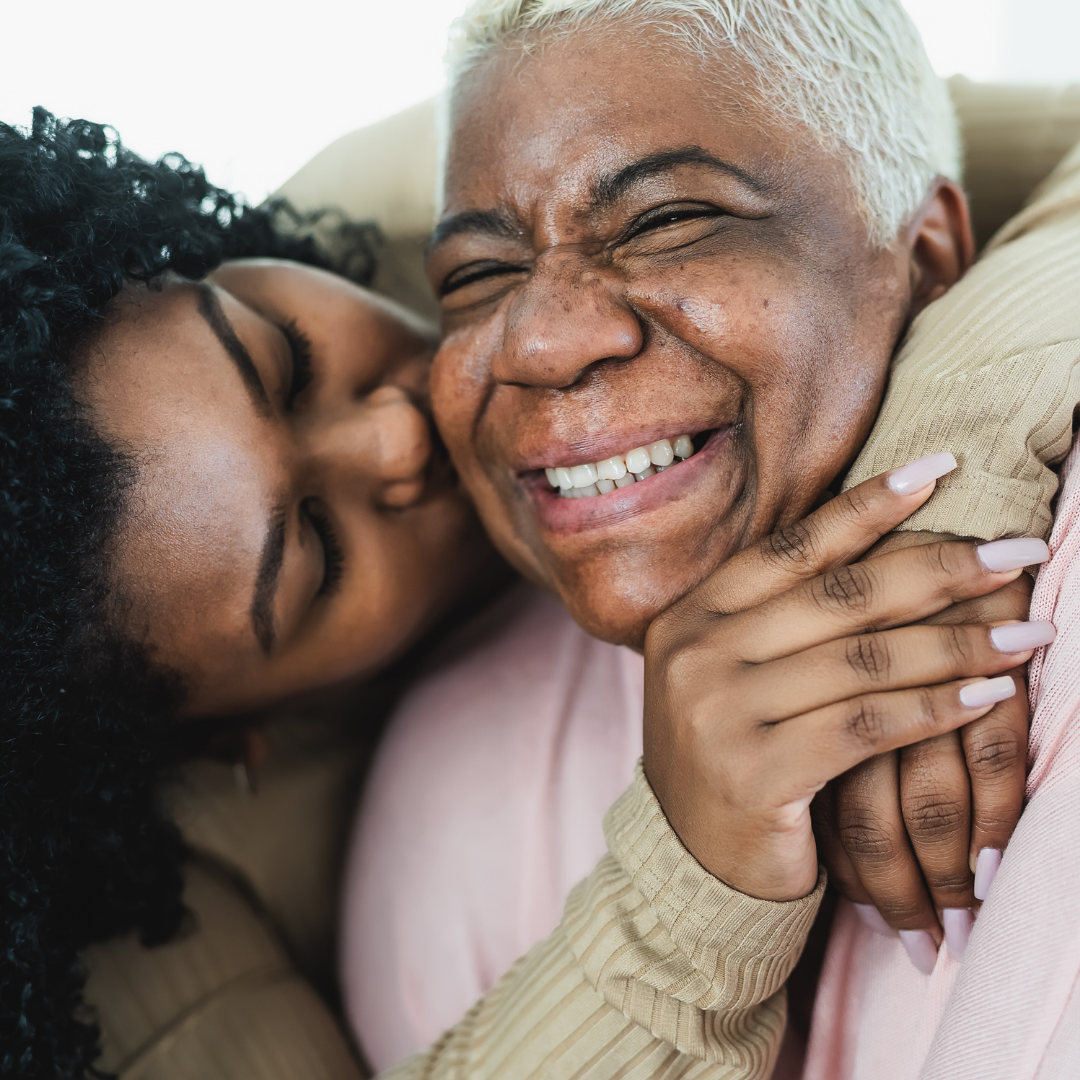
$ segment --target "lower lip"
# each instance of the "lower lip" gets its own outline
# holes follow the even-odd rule
[[[601,495],[577,498],[565,498],[549,485],[542,473],[530,485],[529,493],[542,528],[550,532],[565,533],[619,526],[627,520],[638,517],[666,504],[684,497],[699,481],[703,473],[729,444],[731,428],[726,427],[716,430],[703,447],[690,458],[660,473],[629,486]]]

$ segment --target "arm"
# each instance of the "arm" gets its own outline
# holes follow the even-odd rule
[[[1053,173],[1031,204],[1001,230],[970,274],[916,320],[896,359],[878,421],[844,485],[846,490],[871,475],[942,447],[953,451],[961,467],[940,481],[937,493],[878,547],[879,551],[934,541],[946,533],[985,539],[1049,535],[1058,478],[1052,467],[1071,446],[1074,409],[1080,398],[1080,151],[1077,147]],[[949,946],[961,956],[968,910],[975,903],[974,874],[980,852],[1004,849],[1023,808],[1027,719],[1026,695],[1019,693],[961,732],[869,762],[829,787],[814,807],[823,856],[839,889],[858,904],[875,904],[893,929],[924,931],[938,943],[942,935],[937,912],[952,910],[952,925],[961,929]],[[972,605],[959,605],[937,617],[939,622],[999,622],[1026,618],[1031,585],[1027,577]]]
[[[800,954],[824,890],[823,880],[805,897],[787,902],[758,900],[738,892],[709,875],[685,849],[669,825],[639,765],[634,783],[612,808],[604,823],[609,852],[569,897],[562,921],[550,937],[524,956],[482,1001],[434,1046],[382,1074],[379,1080],[466,1080],[578,1077],[600,1080],[617,1077],[688,1076],[731,1080],[769,1077],[784,1029],[786,1006],[783,984]]]

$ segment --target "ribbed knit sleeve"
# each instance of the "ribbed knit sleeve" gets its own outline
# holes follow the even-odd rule
[[[903,530],[942,532],[985,539],[1049,535],[1052,521],[1050,505],[1059,481],[1051,466],[1063,460],[1071,445],[1073,412],[1080,399],[1080,146],[1074,149],[1035,194],[1029,205],[999,231],[971,272],[917,318],[894,361],[881,411],[870,437],[844,483],[844,489],[931,452],[952,451],[961,467],[939,481],[934,496],[899,527]]]
[[[657,1077],[721,1080],[767,1080],[772,1071],[786,1019],[785,981],[801,952],[824,891],[824,879],[807,898],[785,903],[758,900],[735,891],[709,875],[682,846],[653,795],[639,764],[634,782],[608,813],[604,827],[610,851],[568,898],[562,922],[552,935],[522,958],[465,1019],[428,1050],[379,1075],[381,1080],[616,1080],[644,1080]]]

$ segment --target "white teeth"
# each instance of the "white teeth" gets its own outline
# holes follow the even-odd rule
[[[547,467],[545,474],[551,486],[560,489],[561,496],[569,498],[589,497],[612,492],[648,478],[677,464],[676,458],[684,460],[695,453],[690,435],[681,435],[673,441],[664,438],[646,447],[638,447],[623,455],[616,455],[594,464],[589,463],[566,467]]]
[[[674,459],[674,453],[670,440],[664,439],[651,445],[649,449],[649,456],[651,463],[655,466],[667,466],[671,465]]]
[[[598,477],[597,467],[592,464],[584,464],[575,466],[570,468],[570,478],[575,488],[586,488],[595,484]]]
[[[628,470],[622,458],[618,455],[597,463],[597,472],[600,479],[607,481],[617,481],[626,476]]]

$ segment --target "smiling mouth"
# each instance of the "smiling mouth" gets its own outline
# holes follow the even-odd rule
[[[662,439],[645,446],[640,446],[595,463],[547,467],[544,471],[550,486],[564,498],[587,498],[601,496],[643,482],[660,473],[676,467],[699,451],[715,432],[708,430],[693,436],[684,434],[671,439]]]

